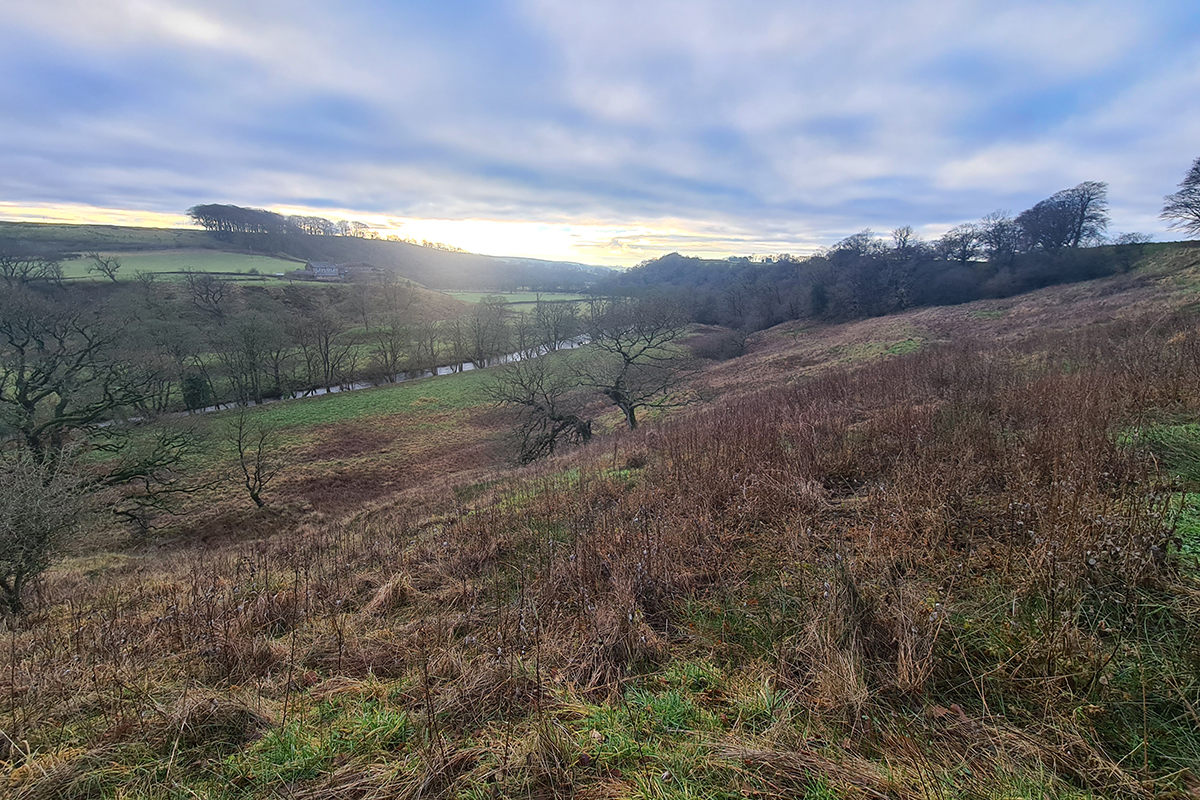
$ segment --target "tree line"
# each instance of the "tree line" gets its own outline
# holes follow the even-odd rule
[[[378,238],[378,234],[365,223],[349,220],[330,220],[319,216],[297,215],[285,215],[264,209],[225,204],[199,204],[188,209],[186,214],[193,223],[215,234],[219,239],[228,240],[235,234],[266,235],[277,235],[303,234],[319,236],[351,236],[363,238]]]
[[[694,321],[746,331],[760,330],[796,318],[843,320],[893,313],[914,307],[951,304],[1012,295],[1053,284],[1084,280],[1129,270],[1142,255],[1151,238],[1137,232],[1105,238],[1109,224],[1107,184],[1093,180],[1059,192],[1016,215],[1003,211],[992,212],[977,222],[958,225],[934,241],[923,241],[911,225],[897,228],[884,238],[867,229],[805,259],[784,255],[766,258],[730,258],[716,262],[673,254],[641,265],[600,285],[602,290],[631,292],[672,290]]]
[[[226,204],[198,204],[188,209],[185,214],[195,224],[214,234],[219,240],[230,241],[237,235],[262,236],[289,236],[299,234],[311,236],[343,236],[376,240],[382,237],[366,223],[354,220],[334,220],[314,215],[286,215],[264,209]],[[435,241],[390,235],[385,239],[447,252],[466,253],[463,249]]]

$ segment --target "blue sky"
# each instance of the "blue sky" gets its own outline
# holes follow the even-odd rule
[[[193,203],[225,202],[367,220],[384,232],[442,241],[482,252],[628,264],[674,250],[711,255],[810,251],[867,227],[882,232],[910,223],[928,237],[1001,208],[1016,213],[1054,192],[1089,179],[1109,182],[1113,229],[1173,238],[1156,215],[1200,149],[1200,4],[1192,2],[1024,2],[692,0],[443,0],[439,2],[217,0],[0,0],[0,218],[176,223]]]

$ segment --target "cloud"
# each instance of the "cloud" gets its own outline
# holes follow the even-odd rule
[[[0,132],[0,196],[14,203],[70,203],[176,213],[198,201],[345,209],[406,219],[507,221],[548,248],[551,234],[535,224],[577,226],[573,248],[633,255],[675,245],[719,253],[780,245],[794,250],[830,243],[864,227],[951,225],[1003,207],[1016,211],[1081,180],[1110,180],[1115,226],[1161,229],[1156,207],[1195,156],[1200,116],[1185,100],[1200,90],[1200,51],[1185,33],[1200,24],[1200,12],[1183,2],[1013,2],[1000,6],[945,0],[823,3],[788,0],[598,0],[594,2],[449,0],[441,5],[214,0],[201,6],[176,0],[45,0],[12,5],[0,34],[0,101],[8,113]],[[521,240],[492,228],[493,241],[516,247]]]

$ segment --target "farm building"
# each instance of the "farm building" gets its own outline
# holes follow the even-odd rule
[[[358,279],[371,275],[381,273],[383,269],[364,262],[359,262],[348,264],[335,264],[330,262],[308,261],[303,269],[293,271],[289,276],[295,279],[310,281],[331,282],[341,282]]]

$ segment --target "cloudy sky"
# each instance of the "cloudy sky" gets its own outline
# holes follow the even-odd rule
[[[476,251],[627,265],[671,250],[716,255],[810,251],[867,227],[881,232],[909,223],[929,236],[1001,208],[1017,213],[1052,193],[1085,180],[1108,181],[1114,231],[1141,231],[1172,239],[1156,214],[1200,150],[1200,5],[1193,0],[955,2],[951,0],[493,0],[339,0],[0,0],[0,218],[181,224],[183,210],[199,202],[224,202],[366,220],[384,232],[442,241]]]

